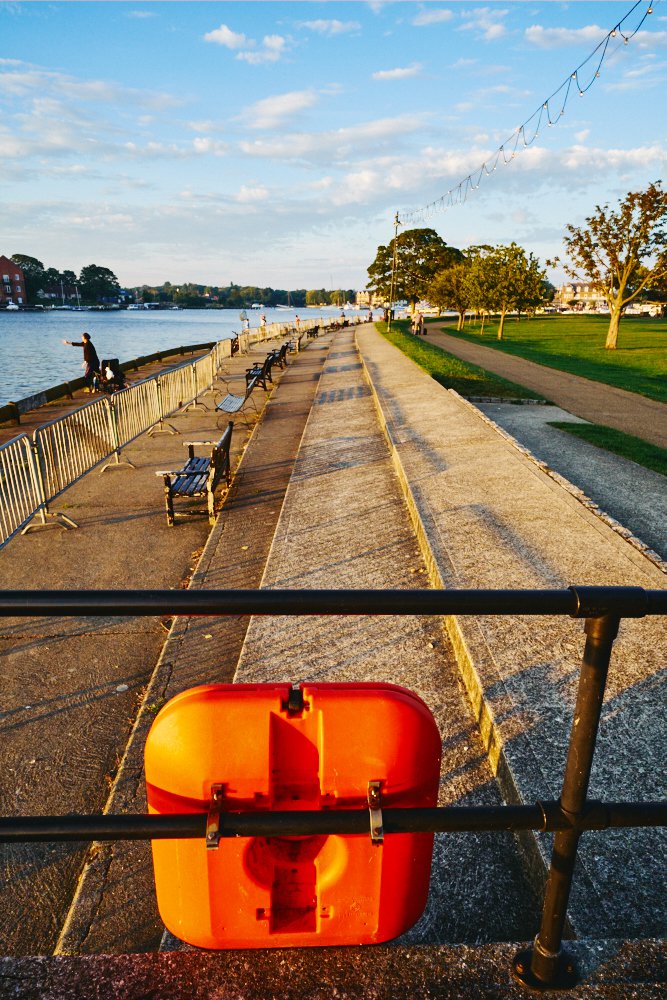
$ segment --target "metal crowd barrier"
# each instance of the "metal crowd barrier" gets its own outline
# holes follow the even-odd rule
[[[65,416],[39,427],[31,437],[20,435],[0,447],[0,548],[17,533],[46,525],[49,518],[58,518],[66,525],[76,527],[75,522],[65,515],[49,512],[49,504],[65,490],[92,469],[110,458],[119,463],[122,448],[178,410],[195,405],[200,396],[210,388],[222,363],[231,354],[230,339],[217,342],[208,354],[195,362],[187,362],[158,376],[147,379],[107,397],[91,401]],[[249,343],[282,335],[292,329],[291,325],[275,323],[254,331],[245,331],[238,335],[242,353],[248,352]],[[303,326],[320,322],[310,319]]]
[[[1,538],[6,540],[10,538],[32,517],[39,506],[43,490],[41,489],[30,440],[27,435],[23,434],[0,446],[0,488],[2,500],[0,504],[0,528]]]
[[[63,417],[49,422],[36,429],[33,436],[36,457],[39,463],[44,489],[44,502],[51,501],[85,474],[113,453],[115,446],[113,426],[111,420],[109,399],[104,398],[88,403]]]
[[[409,832],[546,831],[555,832],[551,864],[545,890],[541,925],[532,947],[515,955],[513,976],[532,991],[572,987],[578,979],[574,960],[563,947],[563,935],[579,840],[586,831],[667,826],[667,802],[599,802],[586,799],[612,649],[621,619],[667,614],[667,592],[633,587],[572,586],[565,590],[468,590],[374,591],[370,590],[302,591],[263,590],[243,591],[7,591],[0,594],[0,616],[256,615],[565,615],[584,620],[586,636],[560,799],[516,806],[382,809],[384,835]],[[159,815],[22,816],[0,819],[0,842],[122,840],[206,837],[215,823],[215,837],[249,837],[357,834],[369,831],[369,810],[273,812],[223,812],[212,803],[211,813]]]

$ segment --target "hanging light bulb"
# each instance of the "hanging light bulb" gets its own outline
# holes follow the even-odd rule
[[[652,6],[649,6],[647,9],[647,14],[651,14],[653,13],[653,9]]]
[[[617,33],[617,31],[615,27],[610,33],[610,37],[616,37]]]

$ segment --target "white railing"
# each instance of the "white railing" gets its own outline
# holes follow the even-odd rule
[[[159,388],[161,415],[165,416],[173,413],[194,401],[193,383],[191,365],[187,364],[160,375],[157,380]]]
[[[113,455],[118,459],[121,449],[166,417],[195,402],[199,396],[210,389],[221,364],[231,356],[231,340],[217,342],[206,356],[130,386],[112,395],[88,403],[63,417],[41,426],[33,433],[32,440],[24,433],[0,447],[0,548],[20,530],[28,530],[29,522],[38,514],[45,525],[50,502],[89,471]],[[240,351],[246,354],[251,344],[280,337],[284,340],[296,334],[292,323],[273,323],[255,330],[247,330],[238,334]],[[305,332],[323,321],[316,319],[302,321],[296,338],[300,341]],[[58,515],[70,524],[75,524],[63,515]]]
[[[64,416],[40,427],[34,432],[33,439],[39,463],[45,493],[44,502],[52,500],[84,474],[114,453],[116,449],[108,399],[104,398],[90,403]]]
[[[23,434],[0,446],[0,546],[7,541],[33,517],[40,504],[41,491],[32,453],[31,442],[27,435]]]
[[[114,394],[110,400],[114,417],[117,436],[117,448],[122,447],[158,423],[163,415],[160,411],[158,389],[158,379],[152,378],[141,381]]]

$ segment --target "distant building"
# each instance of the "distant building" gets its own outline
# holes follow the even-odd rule
[[[26,304],[25,278],[22,269],[3,254],[0,258],[0,307],[5,308],[10,305],[21,306]]]
[[[561,310],[568,309],[581,312],[599,312],[608,310],[607,302],[602,288],[598,285],[590,283],[568,283],[561,286],[557,291],[554,297],[554,305]]]
[[[365,290],[363,291],[357,291],[355,295],[355,304],[360,307],[363,308],[375,307],[383,305],[385,300],[374,292]]]

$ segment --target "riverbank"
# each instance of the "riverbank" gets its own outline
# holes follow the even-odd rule
[[[81,376],[82,351],[62,344],[62,340],[81,341],[81,332],[89,332],[100,358],[117,358],[122,363],[134,358],[153,354],[171,345],[185,347],[229,338],[241,330],[243,324],[238,310],[196,310],[150,311],[146,310],[90,313],[51,311],[42,313],[0,312],[0,346],[3,362],[0,378],[0,406],[38,393],[49,387]],[[341,311],[332,308],[319,310],[264,309],[267,323],[291,324],[297,314],[309,320],[321,315],[327,318],[339,317]],[[258,328],[261,314],[254,309],[248,313],[253,329]]]

